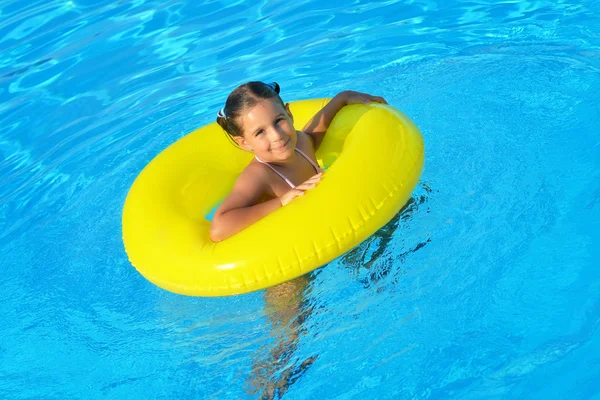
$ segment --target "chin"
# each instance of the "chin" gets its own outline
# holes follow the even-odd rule
[[[294,149],[294,147],[290,146],[282,154],[283,157],[284,155],[286,159],[287,159],[293,156],[295,152]]]
[[[290,156],[287,152],[285,153],[276,153],[278,154],[272,153],[271,156],[272,157],[270,157],[273,162],[279,162],[288,160],[290,157]]]

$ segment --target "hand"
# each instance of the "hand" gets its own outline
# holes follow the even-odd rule
[[[374,96],[364,93],[353,91],[344,92],[346,98],[345,99],[346,105],[355,104],[369,104],[372,102],[386,104],[388,104],[386,100],[382,97],[378,96]]]
[[[318,173],[307,180],[301,184],[290,190],[284,194],[279,198],[282,206],[289,204],[292,200],[300,196],[304,195],[305,191],[306,191],[315,187],[321,179],[323,173]]]

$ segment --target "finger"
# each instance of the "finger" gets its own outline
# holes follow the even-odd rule
[[[290,190],[289,194],[287,195],[288,197],[288,202],[296,198],[297,197],[302,196],[304,195],[304,191],[298,188],[300,187],[298,186],[295,188]]]
[[[387,104],[387,102],[383,97],[379,96],[373,96],[369,95],[369,99],[373,102],[385,104]]]
[[[320,173],[318,174],[313,176],[308,179],[304,182],[302,183],[308,182],[317,181],[321,180],[322,176],[322,173]]]
[[[306,184],[305,183],[309,184],[316,183],[320,182],[321,178],[319,177],[314,177],[316,178],[311,178],[306,181],[302,182],[302,184]]]
[[[305,183],[307,184],[302,184],[296,187],[299,190],[306,191],[311,189],[317,186],[313,183]]]
[[[303,190],[308,190],[313,188],[316,187],[317,183],[318,182],[304,182],[296,187],[296,189]]]

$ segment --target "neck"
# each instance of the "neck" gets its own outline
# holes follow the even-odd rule
[[[293,152],[292,156],[285,160],[267,161],[262,159],[256,155],[255,156],[255,157],[259,162],[264,163],[268,163],[273,165],[285,167],[289,167],[295,163],[297,159],[297,149],[294,149],[294,154]]]

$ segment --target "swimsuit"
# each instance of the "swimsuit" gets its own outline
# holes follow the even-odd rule
[[[256,160],[265,165],[266,165],[279,176],[293,189],[295,188],[295,185],[286,177],[267,162],[261,160],[256,156],[255,155]],[[301,150],[297,148],[293,149],[304,157],[315,169],[317,173],[323,172],[322,171],[318,165],[309,157]]]

